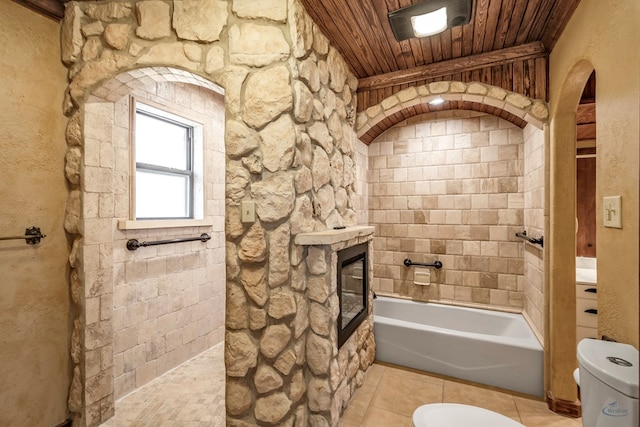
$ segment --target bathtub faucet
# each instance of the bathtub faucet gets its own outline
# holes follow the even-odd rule
[[[437,260],[435,262],[431,263],[427,263],[413,262],[409,259],[408,258],[404,260],[404,265],[408,267],[410,266],[414,266],[431,267],[438,269],[442,268],[443,265],[441,261]]]

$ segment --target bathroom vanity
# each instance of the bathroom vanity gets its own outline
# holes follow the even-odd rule
[[[576,257],[576,325],[577,343],[584,338],[597,338],[597,279],[596,258],[582,257]]]

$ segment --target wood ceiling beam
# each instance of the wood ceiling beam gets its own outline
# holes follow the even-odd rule
[[[576,120],[577,124],[587,124],[596,122],[596,103],[587,103],[585,104],[579,104],[577,109]]]
[[[15,2],[35,11],[48,17],[60,21],[63,17],[65,8],[62,0],[12,0]]]
[[[595,101],[590,103],[579,104],[576,115],[577,131],[577,141],[588,140],[596,139],[596,106]]]
[[[533,59],[547,56],[547,52],[543,44],[539,41],[526,44],[498,50],[490,52],[467,56],[404,70],[397,71],[359,79],[358,91],[374,90],[394,86],[413,83],[417,81],[430,79],[453,74],[472,71],[494,66]]]
[[[584,140],[596,139],[596,123],[589,123],[587,124],[581,124],[577,125],[576,139],[579,141]]]

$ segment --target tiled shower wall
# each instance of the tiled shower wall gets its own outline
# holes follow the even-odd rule
[[[354,144],[355,154],[355,165],[356,171],[355,178],[355,206],[358,224],[363,225],[367,225],[369,220],[368,205],[368,192],[367,175],[369,167],[368,158],[368,146],[358,141]]]
[[[410,297],[419,300],[452,301],[518,309],[523,307],[525,282],[524,277],[523,242],[514,235],[524,227],[524,145],[523,130],[497,117],[468,111],[457,110],[418,116],[387,131],[369,146],[368,194],[369,224],[375,226],[373,290],[382,294]],[[439,270],[430,269],[430,286],[414,285],[414,267],[408,268],[402,264],[405,258],[421,262],[443,261],[443,268]]]
[[[222,96],[207,89],[180,83],[163,82],[155,83],[151,79],[142,77],[140,87],[132,94],[140,101],[204,123],[204,167],[205,219],[214,225],[181,228],[169,227],[154,229],[117,230],[117,221],[129,218],[129,97],[125,96],[119,103],[88,103],[85,126],[98,140],[86,147],[86,160],[104,166],[110,162],[113,172],[114,193],[95,201],[96,211],[102,217],[109,218],[103,227],[105,239],[112,238],[114,274],[113,311],[114,338],[113,353],[115,399],[119,398],[223,340],[224,336],[225,285],[224,220],[224,104]],[[147,247],[132,251],[126,250],[126,240],[133,238],[144,241],[197,236],[206,231],[212,238],[206,244],[199,241]],[[87,363],[87,370],[99,367],[101,363]],[[91,193],[85,197],[85,205],[92,206]],[[101,254],[95,253],[96,263],[100,262]],[[88,352],[87,359],[94,357]],[[103,357],[103,364],[109,361]]]
[[[527,233],[534,238],[544,236],[545,223],[548,219],[548,212],[545,208],[545,176],[548,175],[545,168],[547,164],[544,141],[544,132],[529,124],[523,131],[524,137],[524,155],[525,159],[524,168],[524,222]],[[525,282],[524,293],[524,310],[527,314],[534,328],[540,337],[544,338],[544,314],[546,310],[544,295],[544,282],[545,260],[543,248],[538,245],[524,244],[524,278]]]

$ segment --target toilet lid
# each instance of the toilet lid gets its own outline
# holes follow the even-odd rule
[[[425,404],[414,411],[412,419],[414,427],[463,427],[467,426],[480,427],[524,427],[523,425],[503,415],[481,408],[468,405],[449,403]]]

